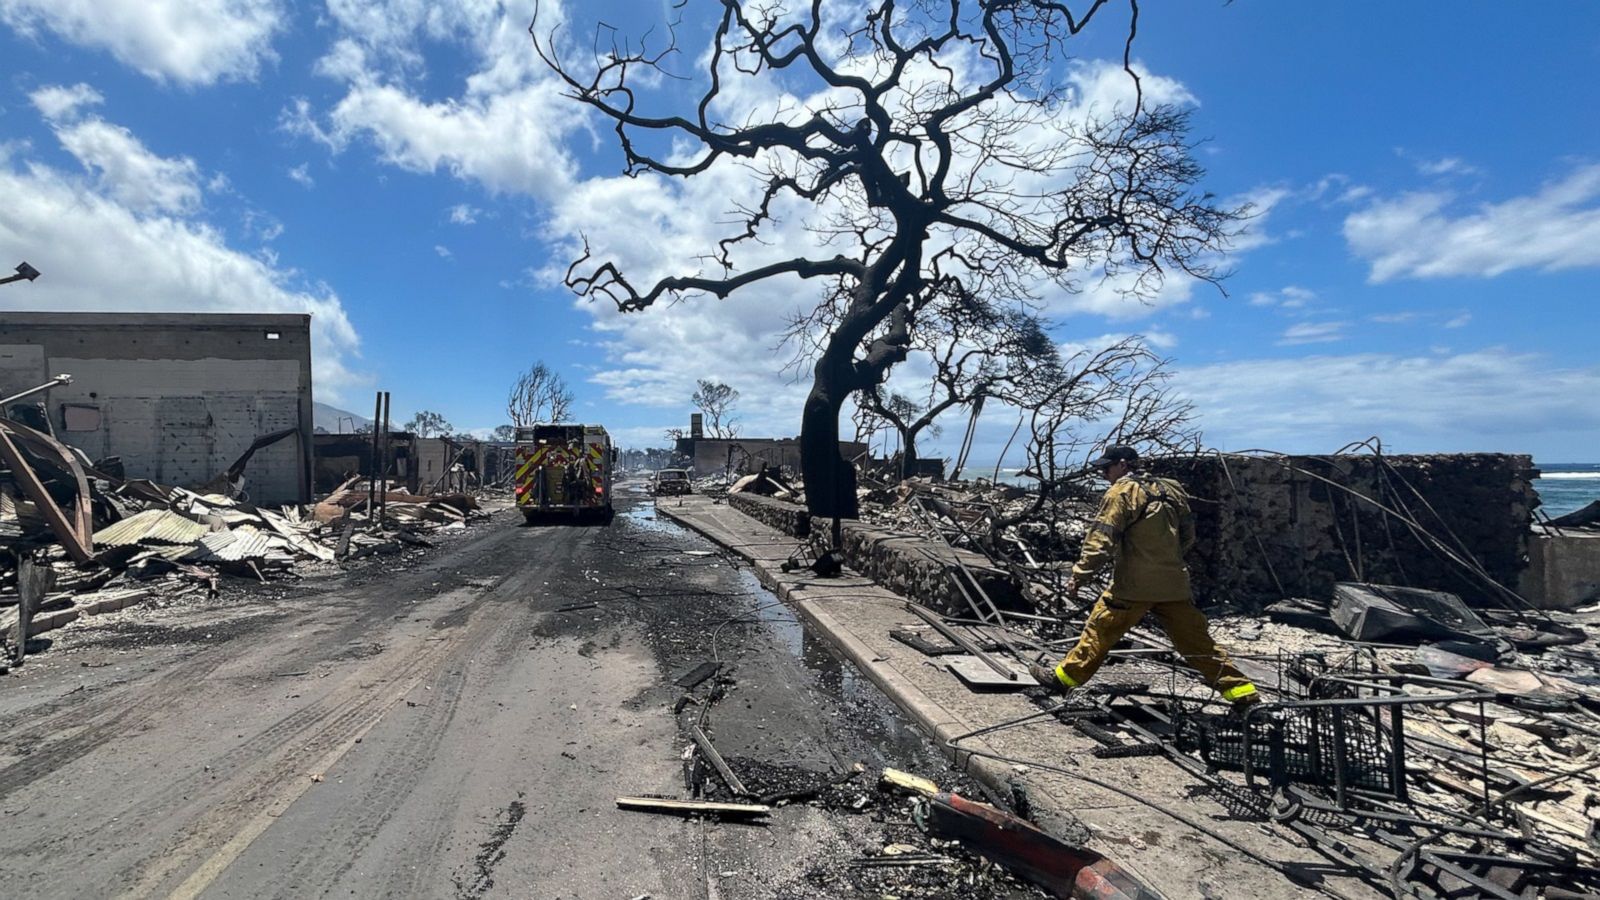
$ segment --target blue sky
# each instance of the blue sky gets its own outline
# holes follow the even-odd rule
[[[623,180],[605,131],[555,90],[525,35],[532,3],[351,0],[293,6],[271,0],[0,0],[0,264],[26,259],[45,273],[37,283],[0,287],[4,309],[312,310],[319,400],[365,412],[375,387],[392,391],[396,410],[437,409],[461,430],[502,424],[505,388],[521,367],[543,358],[574,383],[581,417],[603,422],[637,445],[686,420],[695,377],[717,377],[740,388],[746,433],[794,433],[804,386],[782,371],[776,332],[795,297],[754,294],[718,302],[701,299],[626,317],[576,300],[557,283],[582,232],[646,268],[694,258],[726,205],[725,182],[693,186]],[[1396,451],[1512,450],[1559,462],[1600,458],[1600,368],[1594,351],[1600,247],[1600,117],[1593,114],[1593,73],[1600,70],[1600,7],[1587,3],[1501,4],[1315,3],[1240,1],[1145,3],[1135,55],[1157,92],[1192,105],[1209,191],[1258,204],[1251,234],[1228,260],[1227,297],[1206,286],[1175,284],[1146,306],[1093,293],[1051,304],[1062,343],[1142,332],[1174,359],[1178,385],[1198,406],[1211,444],[1324,452],[1376,432]],[[602,18],[638,32],[663,16],[661,2],[568,5],[580,23]],[[1119,53],[1121,33],[1111,21],[1076,45],[1085,93],[1097,64]],[[1015,420],[985,419],[976,458],[993,458]],[[690,0],[686,42],[699,40],[701,0]],[[671,104],[687,89],[668,82],[651,99]]]

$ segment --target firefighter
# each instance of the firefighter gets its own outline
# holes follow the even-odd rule
[[[1040,684],[1062,692],[1085,685],[1126,632],[1153,612],[1178,652],[1226,700],[1242,711],[1260,700],[1255,686],[1235,667],[1225,651],[1212,641],[1206,619],[1192,601],[1188,572],[1182,558],[1194,542],[1194,523],[1186,493],[1176,481],[1135,472],[1139,457],[1133,447],[1112,446],[1091,463],[1110,483],[1065,590],[1076,603],[1081,586],[1109,564],[1114,564],[1112,580],[1093,607],[1077,644],[1053,669],[1037,663],[1029,671]]]

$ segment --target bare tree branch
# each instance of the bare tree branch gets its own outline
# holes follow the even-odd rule
[[[714,272],[695,271],[634,283],[617,262],[584,247],[565,279],[579,296],[605,298],[626,312],[696,296],[719,298],[776,279],[825,280],[830,288],[813,313],[796,318],[789,333],[801,338],[798,357],[811,364],[812,385],[800,431],[808,502],[814,515],[855,515],[854,473],[838,452],[840,409],[852,394],[873,391],[914,349],[923,320],[941,316],[936,300],[952,280],[972,293],[997,287],[993,305],[1024,304],[1034,284],[1076,292],[1087,278],[1103,278],[1134,299],[1151,298],[1172,274],[1216,283],[1215,262],[1243,213],[1194,190],[1200,178],[1184,109],[1147,107],[1131,55],[1140,15],[1138,0],[868,0],[859,4],[706,0],[716,19],[699,78],[692,110],[646,110],[682,94],[641,89],[679,57],[677,22],[668,27],[664,45],[596,40],[592,64],[579,66],[562,59],[563,35],[535,18],[530,28],[536,52],[564,84],[568,95],[611,125],[627,175],[702,176],[723,163],[745,166],[760,180],[752,199],[732,199],[734,220],[727,235],[700,258]],[[1075,37],[1124,8],[1122,65],[1134,88],[1132,109],[1099,110],[1099,121],[1072,114],[1062,61]],[[809,226],[831,254],[798,251],[790,258],[741,268],[741,246],[763,243],[780,201],[805,203],[821,214]],[[816,92],[798,107],[745,114],[744,123],[725,123],[736,81],[767,82],[785,97],[799,84]]]
[[[554,423],[564,421],[570,418],[574,395],[561,376],[540,360],[515,380],[508,391],[507,413],[515,427],[527,427],[540,422]]]

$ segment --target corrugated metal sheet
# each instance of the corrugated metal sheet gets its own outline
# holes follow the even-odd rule
[[[206,535],[200,542],[212,559],[231,562],[249,559],[259,559],[265,557],[277,542],[281,540],[275,536],[250,529],[240,529],[229,532],[219,532]]]
[[[94,540],[96,544],[108,546],[124,546],[146,542],[182,545],[194,545],[209,532],[209,527],[167,510],[145,510],[95,533]]]
[[[138,559],[150,556],[163,558],[175,562],[184,561],[203,551],[198,547],[189,545],[170,545],[154,544],[148,546],[132,559]]]

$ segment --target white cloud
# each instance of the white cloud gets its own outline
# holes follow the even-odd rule
[[[74,119],[82,107],[99,105],[104,102],[103,96],[88,84],[79,83],[72,86],[53,85],[40,88],[29,95],[30,100],[47,121]]]
[[[252,80],[264,61],[276,60],[270,40],[284,27],[287,15],[278,0],[0,0],[0,20],[26,36],[34,37],[46,30],[69,42],[105,50],[122,63],[157,81],[170,81],[187,86],[205,86],[223,80]]]
[[[567,98],[533,52],[526,30],[532,11],[525,5],[473,0],[421,4],[415,0],[333,0],[328,11],[340,35],[317,65],[317,73],[344,83],[345,96],[320,116],[305,99],[296,99],[281,115],[282,126],[342,152],[357,141],[369,142],[383,162],[416,174],[440,172],[482,185],[493,192],[525,195],[548,200],[559,196],[574,179],[577,168],[564,139],[583,124],[582,107]],[[444,44],[475,56],[474,68],[455,96],[428,98],[413,83],[423,74],[424,44]],[[548,3],[540,15],[560,14],[557,4]]]
[[[1348,189],[1338,198],[1338,202],[1348,204],[1357,202],[1369,196],[1373,193],[1373,189],[1367,186],[1359,185]]]
[[[0,246],[15,247],[46,275],[23,291],[0,292],[0,308],[19,309],[225,312],[311,312],[318,396],[337,400],[341,392],[364,382],[349,367],[359,341],[336,293],[324,285],[303,285],[295,272],[277,267],[270,251],[257,258],[229,247],[220,231],[185,214],[187,203],[129,193],[129,182],[101,179],[92,184],[36,162],[0,154],[0,195],[8,199],[0,208]],[[281,227],[269,222],[260,226],[263,239]]]
[[[1458,157],[1447,157],[1435,160],[1420,160],[1417,164],[1418,171],[1422,174],[1431,176],[1475,174],[1478,170]]]
[[[383,162],[417,174],[444,171],[460,179],[475,181],[494,192],[522,194],[549,200],[566,190],[575,173],[575,163],[560,141],[579,121],[579,112],[552,84],[533,84],[507,93],[435,102],[425,101],[394,85],[357,85],[331,110],[329,136],[338,147],[362,136],[371,141]]]
[[[1453,355],[1421,356],[1369,354],[1244,361],[1180,369],[1177,376],[1178,389],[1197,405],[1209,442],[1232,450],[1258,446],[1295,452],[1328,452],[1350,440],[1378,433],[1391,445],[1414,450],[1509,450],[1527,447],[1538,436],[1580,435],[1600,429],[1600,406],[1591,401],[1600,391],[1600,368],[1558,368],[1539,355],[1490,349]]]
[[[1339,341],[1345,338],[1344,332],[1347,323],[1340,321],[1328,321],[1324,322],[1302,322],[1289,327],[1283,334],[1278,343],[1282,345],[1293,345]]]
[[[1447,321],[1443,326],[1448,329],[1455,329],[1464,327],[1473,320],[1473,315],[1469,312],[1464,312]]]
[[[549,266],[533,275],[546,286],[557,282],[584,239],[599,259],[615,260],[635,285],[701,270],[719,238],[729,236],[728,213],[738,202],[752,200],[753,176],[740,165],[722,165],[689,181],[614,177],[582,179],[566,144],[588,126],[581,106],[565,97],[528,47],[526,10],[491,1],[426,4],[411,0],[335,0],[328,8],[338,36],[317,71],[344,84],[344,96],[324,111],[298,99],[282,116],[283,127],[342,152],[369,146],[388,165],[414,172],[442,172],[497,193],[530,196],[548,203],[547,236],[555,247]],[[716,377],[745,391],[744,421],[750,432],[792,433],[807,388],[777,371],[784,353],[774,348],[789,316],[816,303],[823,286],[790,280],[749,287],[725,302],[702,297],[677,304],[662,303],[642,315],[620,315],[603,300],[579,305],[591,313],[610,365],[590,378],[615,402],[684,409],[696,377]],[[1180,275],[1167,279],[1148,306],[1128,298],[1125,278],[1100,279],[1098,269],[1087,265],[1081,275],[1088,290],[1075,296],[1040,278],[1040,289],[1050,313],[1087,312],[1128,319],[1190,300],[1196,280]],[[821,238],[806,228],[833,211],[785,200],[774,207],[775,219],[735,256],[738,268],[747,269],[775,258],[821,252]],[[726,79],[711,114],[725,122],[803,115],[821,96],[798,97],[768,80]],[[1093,62],[1072,69],[1063,116],[1076,120],[1132,103],[1133,86],[1118,64]],[[457,89],[440,94],[439,79],[426,73],[425,46],[443,43],[472,55],[472,74]],[[1170,78],[1144,72],[1146,102],[1194,103],[1185,87]],[[448,211],[451,223],[471,224],[482,212],[464,203]],[[1030,187],[1048,189],[1039,173],[1024,173]],[[1036,123],[1041,130],[1061,127],[1053,120]],[[609,147],[608,130],[595,139]],[[1269,191],[1262,209],[1277,201]],[[589,48],[573,48],[582,59]]]
[[[436,244],[433,249],[439,257],[446,259],[450,259],[453,255],[451,251],[445,246]]]
[[[1268,234],[1266,228],[1268,219],[1273,210],[1293,195],[1290,190],[1280,187],[1260,187],[1239,197],[1229,198],[1224,205],[1249,208],[1249,216],[1242,229],[1233,239],[1230,248],[1234,253],[1240,253],[1273,243],[1277,240]]]
[[[202,194],[198,164],[186,157],[168,158],[152,153],[127,128],[107,122],[97,116],[79,117],[84,107],[103,103],[103,98],[87,85],[79,84],[72,87],[51,86],[37,90],[29,97],[44,116],[64,148],[94,175],[101,190],[135,212],[191,213],[199,208]]]
[[[1142,336],[1149,345],[1160,350],[1170,350],[1176,347],[1179,342],[1178,338],[1171,333],[1157,329],[1146,329]]]
[[[1374,202],[1345,218],[1344,235],[1354,254],[1370,263],[1369,281],[1379,283],[1399,278],[1490,277],[1523,268],[1551,271],[1600,265],[1600,163],[1581,167],[1531,195],[1478,206],[1472,211],[1456,211],[1456,195],[1442,192],[1417,192]]]
[[[288,177],[295,182],[309,189],[314,186],[315,182],[313,178],[309,173],[309,164],[303,163],[301,165],[290,168],[287,172]]]
[[[618,315],[604,299],[583,306],[595,317],[595,329],[605,335],[610,368],[592,377],[613,401],[685,410],[696,377],[717,377],[745,392],[741,407],[747,433],[792,434],[797,428],[811,372],[778,372],[791,351],[775,347],[790,316],[815,305],[823,289],[822,283],[786,279],[745,288],[725,301],[700,296],[678,304],[662,303],[642,314]],[[614,260],[633,284],[647,287],[663,276],[718,272],[703,260],[720,239],[736,232],[729,213],[739,204],[753,205],[754,177],[745,165],[721,165],[688,180],[641,177],[592,178],[575,185],[555,202],[550,219],[553,233],[567,235],[568,242],[544,277],[557,282],[568,258],[579,253],[578,234],[588,242],[596,260]],[[1132,297],[1133,277],[1121,272],[1107,277],[1101,265],[1087,259],[1076,275],[1079,291],[1066,290],[1041,275],[1031,286],[1048,316],[1091,315],[1130,321],[1191,301],[1198,279],[1172,272],[1144,303]],[[840,206],[818,207],[786,197],[776,203],[759,241],[742,245],[734,255],[735,270],[745,271],[772,260],[801,255],[826,256],[846,249],[828,245],[807,227],[845,210]],[[1058,118],[1038,125],[1040,140],[1058,140],[1060,124],[1132,104],[1133,87],[1119,65],[1096,63],[1076,67],[1069,77],[1067,105]],[[823,95],[796,97],[771,84],[737,78],[724,80],[713,114],[721,121],[771,120],[795,117],[822,102]],[[1193,103],[1185,88],[1174,80],[1144,73],[1146,102]],[[1015,187],[1020,196],[1046,195],[1063,173],[1017,174]],[[1239,201],[1255,201],[1262,218],[1281,198],[1279,191],[1265,189]],[[918,386],[916,356],[894,376],[894,382]],[[1168,349],[1177,339],[1157,329],[1147,335],[1153,345]],[[1033,140],[1031,133],[1013,137],[1021,145]]]
[[[1316,292],[1294,285],[1288,285],[1276,291],[1254,292],[1247,297],[1250,306],[1277,307],[1287,309],[1303,309],[1317,298]]]

